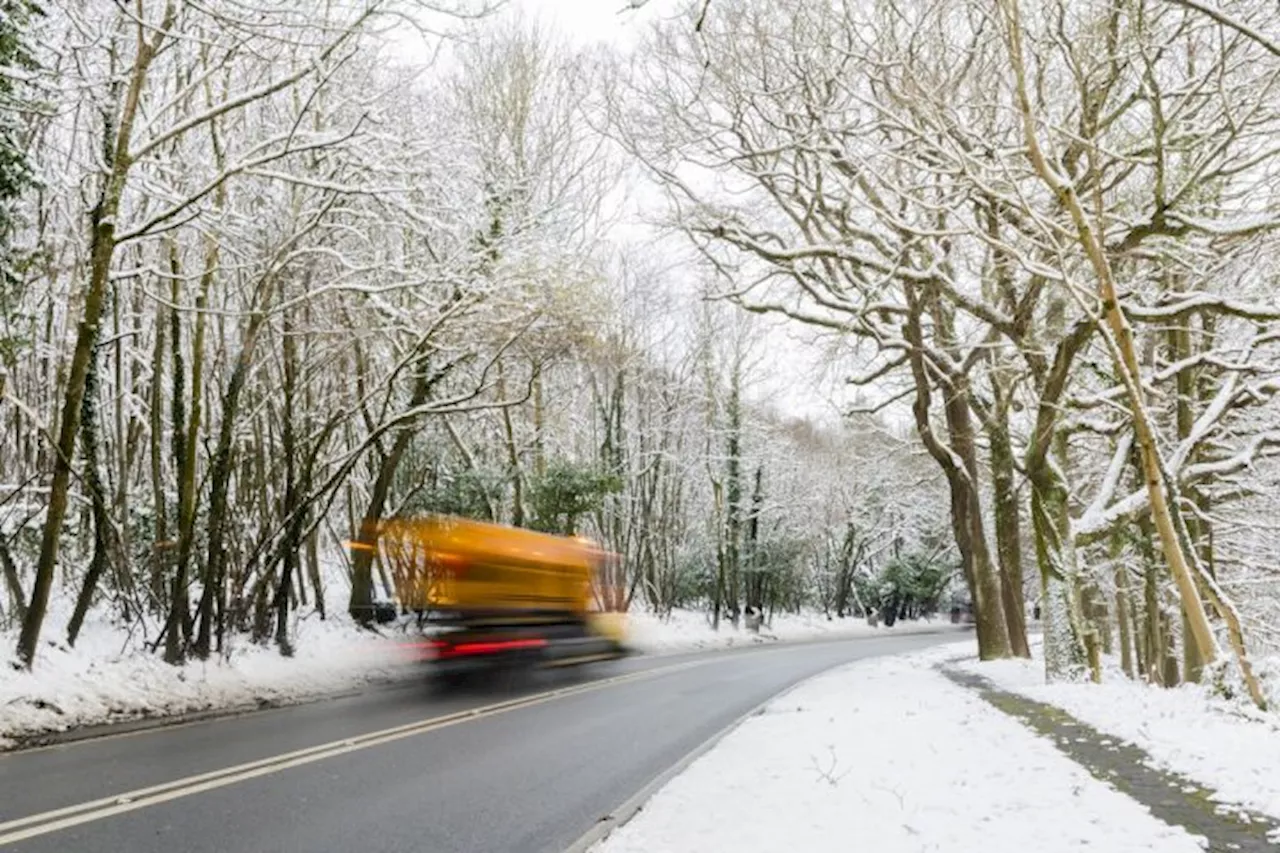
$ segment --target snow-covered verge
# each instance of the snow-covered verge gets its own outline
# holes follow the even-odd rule
[[[865,619],[853,617],[829,619],[821,613],[776,614],[770,624],[761,627],[758,634],[741,627],[736,628],[725,619],[717,630],[713,630],[707,613],[687,610],[674,610],[667,619],[645,611],[631,613],[627,616],[629,641],[634,648],[649,653],[671,652],[698,649],[725,648],[772,642],[883,635],[932,629],[943,630],[951,627],[945,618],[915,622],[898,622],[891,628],[869,626]]]
[[[373,681],[404,676],[422,655],[414,633],[384,625],[382,638],[359,629],[342,613],[323,621],[311,614],[297,621],[291,635],[297,652],[290,659],[280,655],[273,644],[256,645],[239,636],[227,654],[173,668],[116,625],[90,619],[73,649],[53,640],[41,644],[33,672],[18,669],[10,657],[16,644],[16,632],[0,632],[0,748],[11,746],[16,738],[100,724],[301,701],[355,688]],[[757,634],[725,624],[713,632],[704,614],[679,610],[666,620],[642,612],[628,615],[630,642],[639,652],[652,653],[723,648],[760,643],[917,630],[928,623],[901,623],[893,629],[871,628],[861,619],[827,620],[820,615],[780,616]],[[54,601],[47,625],[65,626],[69,603]]]
[[[754,851],[942,850],[1012,853],[1092,850],[1191,853],[1202,849],[1195,838],[1152,817],[1142,806],[1095,779],[1040,738],[971,692],[952,684],[929,666],[946,653],[933,650],[922,654],[862,662],[825,674],[770,702],[659,791],[634,818],[593,849],[598,853],[672,853],[713,850]],[[945,649],[953,656],[968,649],[953,643]]]
[[[126,720],[303,700],[398,675],[413,657],[403,637],[380,639],[358,629],[343,615],[322,622],[315,615],[297,622],[293,636],[297,650],[292,658],[283,657],[273,645],[259,646],[239,638],[228,654],[175,667],[165,664],[159,656],[129,640],[116,625],[88,621],[74,649],[50,640],[40,646],[33,672],[16,669],[11,657],[17,637],[0,632],[4,658],[0,658],[0,748],[10,746],[16,737]]]
[[[1160,689],[1127,679],[1110,660],[1102,683],[1045,683],[1042,659],[963,663],[962,667],[983,676],[1003,688],[1059,708],[1104,733],[1128,741],[1147,753],[1156,767],[1175,772],[1213,790],[1222,801],[1257,810],[1280,820],[1280,715],[1257,712],[1217,697],[1200,685],[1185,685],[1171,689]],[[1274,661],[1264,663],[1260,670],[1274,668]]]

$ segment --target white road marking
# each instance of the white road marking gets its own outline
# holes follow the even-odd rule
[[[477,719],[503,713],[569,696],[590,692],[614,685],[714,663],[714,658],[670,665],[616,676],[570,687],[557,689],[364,734],[155,785],[0,823],[0,847],[83,824],[234,784],[296,767]]]

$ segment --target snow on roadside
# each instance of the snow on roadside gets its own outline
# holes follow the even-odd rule
[[[776,614],[770,625],[763,626],[758,634],[749,631],[744,627],[735,628],[725,619],[717,631],[712,629],[707,614],[688,610],[675,610],[665,619],[648,612],[631,612],[627,618],[630,645],[642,651],[651,653],[698,649],[727,648],[773,642],[883,635],[895,632],[911,632],[926,629],[948,630],[952,627],[944,620],[917,622],[900,622],[891,628],[869,626],[865,619],[852,617],[828,620],[822,613]]]
[[[346,689],[398,674],[410,660],[409,651],[392,637],[381,639],[359,629],[343,615],[323,622],[314,616],[298,621],[294,634],[297,652],[293,658],[282,657],[273,645],[258,646],[240,638],[225,659],[216,656],[205,662],[191,661],[180,667],[168,666],[158,655],[127,641],[117,626],[88,621],[74,649],[61,642],[42,642],[33,672],[15,670],[12,660],[0,659],[0,748],[11,745],[14,737],[143,717],[167,716],[216,709],[229,709],[269,702],[297,701]],[[0,635],[6,655],[13,653],[14,637]]]
[[[396,626],[383,626],[384,638],[360,630],[342,613],[322,622],[312,613],[297,621],[292,636],[297,652],[291,659],[281,656],[272,643],[261,647],[237,636],[229,655],[172,667],[124,633],[120,627],[90,617],[74,649],[61,642],[71,602],[54,601],[46,622],[45,640],[38,651],[34,672],[19,671],[8,658],[17,643],[14,632],[0,632],[0,748],[9,747],[17,737],[147,717],[157,717],[306,700],[361,686],[372,681],[404,675],[420,652]],[[719,632],[712,631],[704,614],[678,610],[668,621],[646,613],[631,614],[628,619],[632,643],[641,653],[723,648],[784,640],[871,635],[891,630],[919,630],[919,624],[905,623],[895,629],[869,628],[862,619],[828,620],[821,616],[779,616],[758,635],[724,624]]]
[[[634,818],[593,849],[597,853],[673,853],[712,850],[771,853],[781,850],[825,851],[872,850],[981,850],[985,853],[1052,853],[1084,849],[1199,853],[1198,839],[1151,816],[1145,808],[1099,781],[1058,752],[1055,747],[965,689],[955,686],[928,666],[940,653],[935,650],[923,654],[861,662],[818,677],[775,699],[659,791]]]
[[[1043,660],[1008,660],[982,663],[966,662],[961,667],[985,677],[1003,688],[1058,707],[1102,732],[1130,742],[1146,752],[1156,767],[1183,775],[1215,791],[1221,801],[1251,808],[1280,820],[1280,716],[1250,712],[1216,697],[1200,685],[1185,685],[1171,689],[1154,688],[1125,678],[1118,668],[1110,667],[1102,684],[1058,683],[1045,685]]]

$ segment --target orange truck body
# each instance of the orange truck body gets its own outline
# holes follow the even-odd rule
[[[571,617],[583,618],[594,609],[593,583],[606,553],[585,539],[552,535],[508,526],[448,516],[434,515],[386,521],[379,532],[379,544],[390,571],[401,606],[410,610],[448,612],[466,620],[505,618],[523,621]]]

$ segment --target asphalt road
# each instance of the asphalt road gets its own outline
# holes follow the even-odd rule
[[[949,632],[758,647],[744,650],[625,660],[572,671],[541,673],[512,682],[441,696],[418,682],[319,703],[0,756],[0,850],[27,853],[180,853],[318,853],[562,851],[601,818],[701,743],[767,698],[813,674],[846,661],[913,650],[962,637]]]

